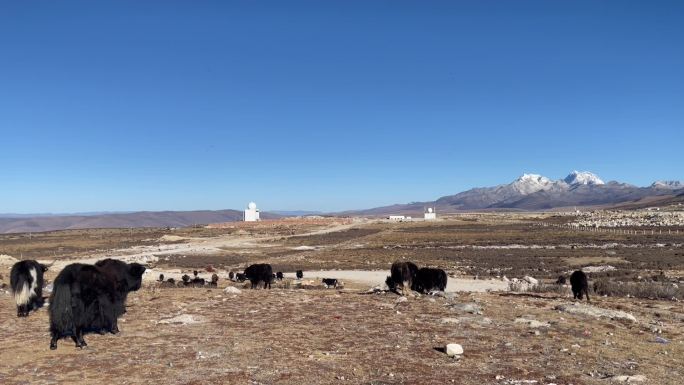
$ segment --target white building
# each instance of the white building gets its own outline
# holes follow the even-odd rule
[[[424,214],[424,220],[435,220],[436,218],[436,211],[432,208],[427,208],[426,212]]]
[[[259,209],[257,209],[256,203],[252,202],[250,202],[244,212],[244,218],[243,218],[245,222],[252,222],[259,221],[260,219],[259,213],[260,215]]]
[[[403,215],[391,215],[387,218],[391,221],[403,221],[406,219],[408,219]]]

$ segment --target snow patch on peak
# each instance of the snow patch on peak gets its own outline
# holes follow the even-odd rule
[[[680,181],[677,181],[669,180],[667,181],[657,181],[652,184],[651,187],[655,188],[672,189],[677,189],[684,188],[684,183]]]
[[[543,176],[536,174],[529,174],[525,173],[516,180],[510,186],[520,194],[524,195],[533,193],[541,190],[545,190],[549,188],[553,185],[553,182],[549,179]]]
[[[523,175],[519,177],[516,181],[520,182],[535,183],[540,183],[545,184],[550,182],[551,181],[547,178],[538,174],[532,174],[524,173]]]
[[[596,175],[590,172],[586,171],[579,172],[575,170],[567,176],[563,181],[569,185],[603,185],[606,183]]]

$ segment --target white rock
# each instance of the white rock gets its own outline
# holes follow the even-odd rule
[[[404,296],[397,298],[396,303],[402,303],[408,301],[408,298]]]
[[[534,278],[529,276],[525,276],[523,279],[523,280],[532,285],[536,285],[538,284],[538,280]]]
[[[630,322],[636,322],[636,318],[632,314],[621,311],[609,309],[605,309],[590,305],[577,303],[570,304],[557,305],[554,309],[573,314],[589,316],[597,318],[607,318],[617,320],[622,320]]]
[[[224,293],[240,294],[241,292],[241,290],[237,288],[232,286],[229,286],[224,289]]]
[[[622,375],[620,376],[615,376],[611,378],[612,381],[618,383],[633,383],[644,382],[646,381],[646,377],[642,375],[635,375],[631,376],[627,375]]]
[[[527,324],[530,328],[550,327],[549,323],[539,321],[531,319],[520,318],[516,318],[514,322],[517,323]]]
[[[441,323],[449,323],[456,324],[460,323],[460,320],[457,318],[448,317],[446,318],[441,319]]]
[[[204,322],[204,318],[200,316],[187,314],[183,314],[175,317],[170,318],[161,320],[156,323],[161,324],[181,324],[183,325],[200,323]]]
[[[445,349],[446,353],[449,357],[453,357],[458,355],[462,355],[464,352],[463,347],[459,344],[455,344],[451,343],[453,344],[447,344]]]

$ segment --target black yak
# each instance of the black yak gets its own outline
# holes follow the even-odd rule
[[[386,282],[390,290],[397,291],[397,287],[401,286],[401,294],[407,294],[413,286],[413,281],[418,270],[417,266],[411,262],[405,262],[395,261],[391,267],[391,273]]]
[[[191,285],[190,277],[186,274],[185,274],[181,277],[182,281],[182,284],[183,286],[187,286]]]
[[[244,275],[250,280],[252,289],[256,288],[259,282],[264,282],[264,289],[271,288],[272,272],[272,268],[270,264],[253,264],[244,270]]]
[[[588,282],[586,274],[583,271],[579,270],[572,273],[570,277],[571,288],[573,293],[573,298],[576,299],[582,300],[585,294],[588,302],[590,302],[588,291]]]
[[[556,284],[559,285],[565,285],[567,281],[566,277],[563,275],[560,275],[556,281]]]
[[[297,270],[296,273],[296,278],[300,280],[303,278],[303,271],[301,270]]]
[[[244,282],[247,278],[245,274],[241,273],[236,273],[235,277],[237,282]]]
[[[42,295],[42,291],[44,282],[43,277],[44,272],[47,271],[48,267],[34,260],[25,260],[15,263],[11,269],[10,276],[10,285],[17,307],[17,317],[27,317],[30,311],[41,307],[44,301]]]
[[[323,277],[322,282],[326,287],[337,287],[338,283],[338,280],[336,279],[328,278],[324,278]]]
[[[108,332],[115,334],[119,332],[117,321],[118,317],[125,313],[125,303],[128,292],[140,289],[145,266],[135,263],[127,264],[121,261],[107,259],[98,262],[94,265],[81,264],[77,263],[69,265],[62,270],[54,281],[54,286],[50,301],[49,312],[51,337],[50,348],[56,349],[58,340],[69,335],[78,347],[83,347],[87,345],[83,337],[84,333],[91,332],[103,333]]]
[[[276,279],[281,281],[285,278],[284,277],[283,273],[279,271],[279,272],[276,273]]]
[[[128,264],[122,261],[109,258],[95,262],[95,266],[117,284],[115,288],[117,295],[117,317],[125,313],[125,303],[128,293],[140,289],[142,282],[142,276],[146,269],[143,265],[136,263],[132,263]],[[114,327],[113,330],[108,330],[114,333],[118,333],[118,328]]]
[[[215,273],[213,274],[212,275],[211,280],[207,285],[210,287],[214,287],[215,289],[218,285],[219,276]]]
[[[235,276],[233,272],[231,270],[229,273],[229,279],[232,281],[233,280]]]
[[[444,270],[435,268],[420,268],[414,277],[412,289],[419,292],[428,293],[432,291],[444,291],[447,285],[447,275]]]
[[[191,281],[191,286],[196,287],[203,287],[205,284],[206,283],[204,279],[199,277],[198,275],[199,271],[195,270],[193,272],[193,278]]]
[[[164,274],[160,274],[158,280],[159,282],[163,282],[165,277],[164,278]]]

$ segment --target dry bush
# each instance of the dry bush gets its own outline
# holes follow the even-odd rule
[[[653,299],[663,299],[670,300],[674,298],[679,299],[684,299],[684,290],[676,284],[671,283],[649,282],[627,282],[613,281],[603,278],[594,281],[593,287],[595,294],[599,295],[625,297],[627,296],[636,298]]]

